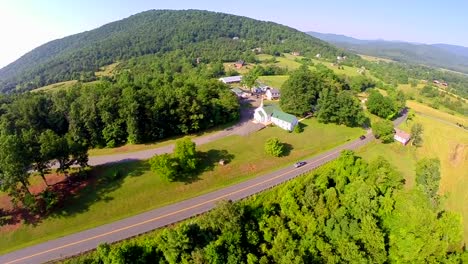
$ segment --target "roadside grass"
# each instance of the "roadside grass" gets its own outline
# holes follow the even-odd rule
[[[411,142],[405,147],[397,142],[385,145],[380,143],[374,142],[358,150],[357,153],[367,159],[372,159],[380,155],[389,160],[405,177],[408,187],[414,186],[415,180],[415,166],[417,161],[425,157],[430,158],[438,157],[441,162],[441,177],[439,193],[445,196],[443,202],[447,209],[461,214],[463,218],[464,232],[464,236],[465,242],[468,242],[468,208],[465,203],[468,199],[468,163],[468,132],[438,120],[416,114],[414,121],[404,122],[400,125],[401,129],[410,132],[412,124],[416,123],[421,123],[423,127],[423,143],[422,147],[418,148],[411,146]],[[422,113],[440,118],[452,122],[454,117],[450,115],[423,105],[417,104],[418,110]],[[411,107],[415,106],[410,104]]]
[[[127,144],[114,148],[100,148],[90,149],[88,152],[89,156],[100,156],[107,155],[128,153],[146,150],[156,148],[163,147],[169,145],[174,144],[177,139],[184,137],[184,135],[180,135],[155,142],[143,144]],[[210,129],[206,131],[195,134],[189,135],[185,135],[191,139],[198,137],[205,136],[216,133],[233,125],[238,121],[232,122]]]
[[[245,137],[237,136],[231,136],[197,147],[203,158],[203,172],[188,182],[165,182],[149,171],[149,166],[147,162],[143,161],[98,167],[94,169],[94,174],[98,175],[96,180],[85,188],[75,196],[68,198],[64,203],[63,208],[36,225],[22,225],[15,230],[8,232],[0,232],[0,254],[94,227],[117,220],[216,190],[277,169],[293,163],[298,160],[315,155],[356,138],[363,133],[362,129],[319,123],[314,119],[303,120],[304,132],[300,133],[290,133],[276,127],[269,127]],[[290,152],[288,156],[277,158],[271,157],[264,153],[264,142],[271,137],[277,137],[286,144]],[[221,167],[216,163],[222,158],[228,161],[227,165]]]
[[[281,89],[281,88],[283,84],[289,77],[288,75],[278,75],[274,76],[260,76],[257,80],[269,86],[279,89]]]
[[[68,89],[78,82],[77,80],[69,80],[71,81],[66,81],[52,84],[35,89],[30,92],[38,92],[42,91],[44,92],[55,91],[64,90]]]

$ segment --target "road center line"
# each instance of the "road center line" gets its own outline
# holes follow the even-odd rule
[[[143,221],[138,223],[114,230],[98,235],[88,238],[84,239],[61,246],[40,252],[24,257],[5,263],[7,264],[15,263],[24,260],[47,253],[68,247],[89,241],[98,238],[112,234],[122,231],[148,223],[164,218],[175,215],[182,212],[190,210],[215,201],[220,200],[227,197],[244,191],[255,187],[274,180],[282,177],[287,174],[304,168],[318,162],[335,154],[342,150],[338,150],[331,153],[307,164],[301,168],[296,168],[292,170],[283,173],[274,177],[267,179],[263,181],[223,195],[206,201],[201,203],[190,206],[167,214]],[[355,144],[353,142],[350,146]]]

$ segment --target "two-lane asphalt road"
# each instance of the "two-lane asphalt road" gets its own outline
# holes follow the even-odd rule
[[[216,191],[177,203],[115,222],[50,241],[0,256],[0,263],[10,264],[15,263],[40,263],[72,256],[95,248],[101,243],[111,243],[144,233],[194,216],[212,209],[219,200],[238,200],[270,188],[296,177],[338,157],[341,151],[347,149],[355,149],[364,145],[373,140],[374,136],[369,132],[364,140],[358,139],[306,160],[307,164],[299,168],[289,167]],[[396,126],[403,121],[404,117],[395,121]]]

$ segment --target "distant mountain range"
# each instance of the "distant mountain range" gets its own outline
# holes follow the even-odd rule
[[[401,62],[426,65],[441,68],[462,72],[468,74],[468,48],[461,46],[445,44],[424,44],[399,41],[373,40],[363,40],[343,35],[312,32],[306,32],[310,35],[335,45],[338,47],[346,49],[356,53],[390,59]]]

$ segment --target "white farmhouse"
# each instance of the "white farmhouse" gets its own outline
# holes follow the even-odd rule
[[[267,99],[270,100],[278,100],[280,96],[280,91],[276,89],[272,88],[267,88],[265,94]]]
[[[255,109],[254,116],[255,121],[266,125],[267,124],[272,123],[281,128],[291,132],[298,123],[297,118],[293,115],[283,112],[270,105],[264,106],[262,101],[261,105]]]

